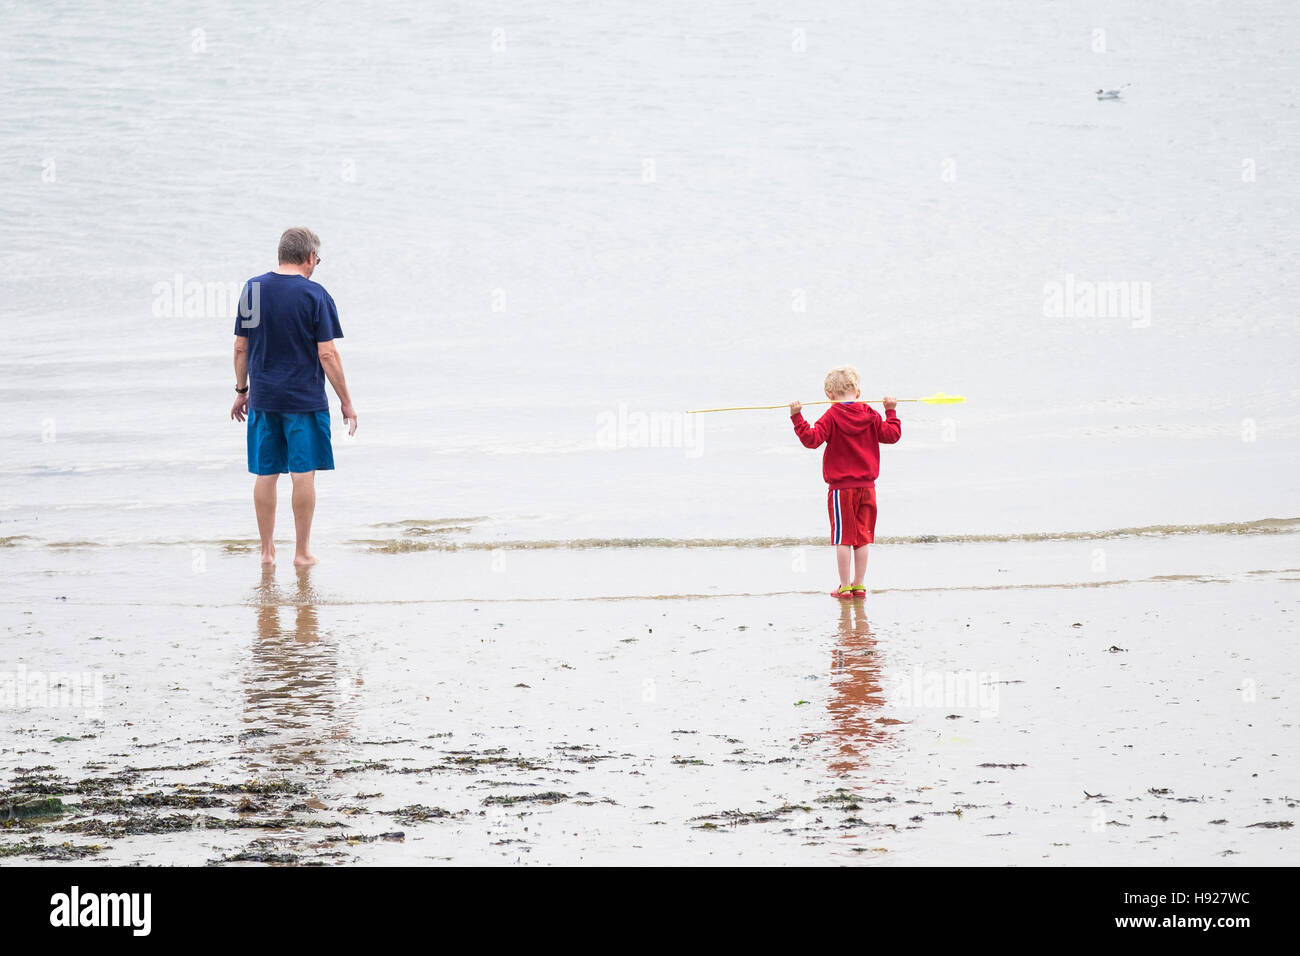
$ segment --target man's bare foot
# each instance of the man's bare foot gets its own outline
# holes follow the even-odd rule
[[[275,562],[275,554],[274,547],[262,550],[261,559],[261,563],[263,567],[273,566]]]
[[[313,566],[318,563],[318,559],[314,556],[310,554],[304,554],[300,553],[295,555],[293,562],[294,566],[299,567],[306,567]]]

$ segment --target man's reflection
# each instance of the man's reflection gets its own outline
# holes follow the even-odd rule
[[[327,634],[322,639],[310,567],[296,568],[296,590],[286,595],[276,584],[274,567],[265,568],[257,592],[257,633],[245,679],[245,731],[240,735],[247,752],[256,758],[267,758],[268,764],[325,764],[331,741],[347,740],[351,707],[347,695],[353,682],[340,663],[338,641]]]

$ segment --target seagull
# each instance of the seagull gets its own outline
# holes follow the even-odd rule
[[[1122,90],[1127,88],[1130,84],[1123,84],[1125,85],[1117,89],[1113,89],[1109,90],[1101,89],[1096,90],[1096,95],[1098,100],[1103,100],[1116,99],[1120,98]]]

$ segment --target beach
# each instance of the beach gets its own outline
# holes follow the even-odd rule
[[[0,865],[674,864],[1250,866],[1294,862],[1300,435],[1295,315],[1300,7],[1284,2],[1025,4],[914,0],[563,5],[539,0],[423,8],[321,0],[304,13],[250,2],[138,2],[131,13],[72,2],[13,6],[0,33],[0,296],[5,343],[0,365]],[[276,570],[260,569],[244,425],[231,419],[235,301],[245,281],[277,267],[277,236],[297,225],[321,237],[312,279],[336,301],[356,435],[330,393],[334,470],[317,473],[312,571],[293,570],[289,480],[280,482]],[[864,400],[964,395],[962,405],[899,404],[902,440],[882,449],[866,602],[837,604],[822,454],[800,446],[785,408],[696,415],[689,410],[821,400],[828,369],[856,367]]]
[[[842,605],[817,589],[827,548],[574,548],[386,553],[369,546],[329,549],[316,569],[260,571],[255,552],[221,551],[199,567],[188,550],[48,552],[39,571],[19,545],[0,555],[29,598],[6,608],[6,639],[31,674],[102,674],[99,693],[2,710],[6,796],[59,796],[62,814],[10,822],[0,836],[3,858],[32,865],[76,859],[119,864],[482,864],[1263,865],[1294,859],[1296,661],[1289,642],[1300,607],[1294,529],[1101,538],[1111,571],[1093,571],[1097,540],[877,545],[881,574],[866,602]]]

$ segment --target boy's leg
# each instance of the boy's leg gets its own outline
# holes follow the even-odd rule
[[[844,587],[850,584],[852,556],[852,547],[841,543],[844,530],[841,491],[829,488],[827,502],[831,534],[831,544],[835,547],[840,586]]]
[[[853,554],[854,570],[855,571],[852,583],[855,587],[863,584],[867,567],[869,545],[862,545],[852,549]]]
[[[261,560],[263,565],[273,565],[275,557],[273,538],[277,500],[277,488],[278,474],[255,476],[254,499],[256,517],[261,545]]]
[[[841,587],[845,586],[850,584],[850,576],[852,568],[854,549],[848,545],[839,545],[836,547],[837,557],[837,564]]]
[[[855,588],[863,585],[867,568],[869,543],[873,541],[877,511],[874,484],[859,490],[856,495],[855,506],[856,533],[855,542],[862,542],[854,547],[855,576],[853,582]]]

